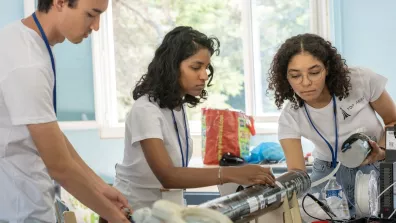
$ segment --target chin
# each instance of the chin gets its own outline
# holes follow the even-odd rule
[[[75,38],[71,39],[73,38],[68,38],[69,41],[74,44],[78,44],[82,42],[83,40],[83,38]]]
[[[298,94],[299,97],[303,100],[307,102],[311,102],[317,100],[319,98],[320,94],[319,95],[316,91],[315,93],[307,94]]]
[[[70,41],[74,44],[78,44],[82,42],[84,40],[82,39],[77,39],[79,40]]]
[[[188,94],[195,97],[199,97],[202,93],[202,91],[198,91],[200,92],[196,91],[194,92],[189,92]]]
[[[308,102],[313,102],[317,100],[318,96],[314,95],[316,96],[309,96],[301,97],[304,101],[310,103]]]

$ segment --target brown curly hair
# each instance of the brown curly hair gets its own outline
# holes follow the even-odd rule
[[[284,102],[288,100],[293,103],[292,108],[297,109],[303,106],[304,102],[293,90],[287,79],[287,70],[290,59],[297,54],[303,52],[307,52],[320,61],[325,65],[328,74],[325,81],[330,93],[333,94],[341,100],[349,96],[349,91],[351,87],[348,67],[345,61],[330,42],[317,35],[307,33],[294,36],[286,40],[280,47],[275,55],[269,70],[267,96],[270,91],[274,91],[276,105],[280,110]]]

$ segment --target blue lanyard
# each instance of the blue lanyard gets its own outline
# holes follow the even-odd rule
[[[182,110],[184,118],[184,123],[186,142],[186,156],[184,159],[184,155],[183,151],[180,137],[176,120],[173,110],[171,110],[172,112],[172,116],[176,132],[178,139],[178,141],[180,149],[182,160],[182,165],[183,167],[187,167],[188,166],[189,148],[188,137],[187,120],[184,108],[182,105]]]
[[[54,75],[54,80],[53,99],[53,103],[55,114],[57,113],[56,98],[56,75],[55,62],[53,54],[47,37],[38,19],[37,18],[35,11],[32,15],[33,18],[39,30],[44,41],[50,56],[52,67]]]
[[[334,95],[332,96],[333,102],[333,109],[334,117],[335,135],[335,151],[331,145],[323,136],[318,130],[313,123],[306,106],[304,102],[304,107],[308,118],[312,126],[319,135],[325,142],[330,150],[332,155],[332,167],[336,167],[337,159],[338,141],[338,135],[337,116],[336,99]]]

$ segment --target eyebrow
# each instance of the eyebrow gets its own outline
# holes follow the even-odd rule
[[[319,68],[321,66],[317,64],[315,65],[314,65],[307,69],[310,70],[315,68]],[[298,72],[301,70],[295,69],[289,69],[288,72]]]
[[[199,65],[204,65],[204,63],[200,61],[194,61],[191,63],[201,64]]]

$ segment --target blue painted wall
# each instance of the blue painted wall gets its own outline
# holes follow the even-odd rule
[[[96,130],[85,130],[83,131],[65,131],[65,134],[76,149],[79,154],[96,173],[104,179],[107,183],[112,183],[115,175],[115,164],[122,161],[124,144],[124,139],[108,139],[102,140],[99,136],[99,132]]]
[[[335,41],[337,48],[341,51],[349,66],[362,66],[370,68],[388,78],[387,90],[396,100],[396,88],[393,87],[396,83],[395,67],[394,66],[396,58],[395,51],[396,53],[396,1],[392,0],[381,0],[377,1],[367,0],[333,0],[334,6],[334,15]]]
[[[93,81],[93,71],[92,58],[91,37],[89,37],[80,44],[77,45],[73,44],[66,40],[64,43],[56,45],[54,48],[54,54],[56,58],[57,74],[57,92],[58,120],[64,121],[95,120],[94,88]]]
[[[7,0],[0,0],[0,28],[5,26],[7,24],[16,20],[23,18],[24,14],[24,7],[23,0],[15,0],[11,1]]]

